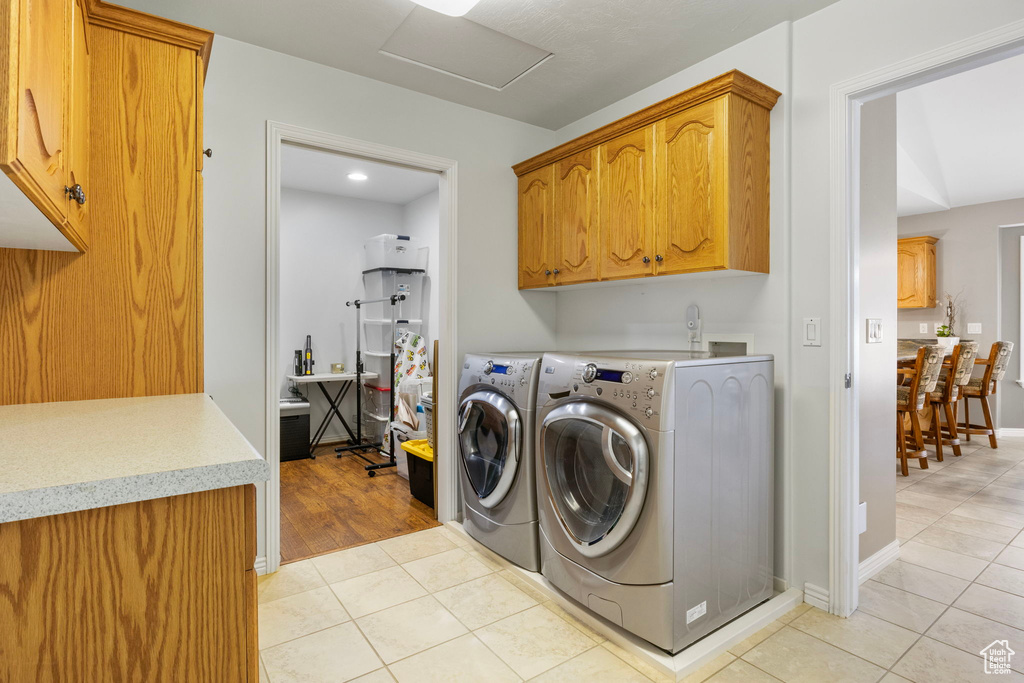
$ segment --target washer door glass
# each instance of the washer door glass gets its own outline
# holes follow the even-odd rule
[[[500,394],[490,391],[478,391],[463,400],[459,411],[458,440],[462,462],[471,485],[482,505],[489,508],[498,504],[507,494],[514,480],[518,464],[521,436],[520,417],[513,404]]]
[[[646,443],[638,428],[620,414],[586,402],[577,402],[561,406],[549,413],[542,426],[542,440],[544,467],[549,496],[564,530],[583,555],[593,557],[607,553],[622,543],[635,524],[642,509],[647,484],[648,454]]]

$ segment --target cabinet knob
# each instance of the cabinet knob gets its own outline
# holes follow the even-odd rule
[[[208,158],[212,158],[212,148],[206,148],[203,152],[204,155]]]
[[[552,273],[552,271],[550,270],[545,270],[545,275],[551,275]]]
[[[556,275],[560,273],[560,270],[556,268],[553,271]]]
[[[65,187],[65,194],[80,205],[84,205],[86,201],[86,196],[84,190],[80,184],[76,184],[71,187]]]
[[[658,263],[659,262],[663,261],[663,257],[660,255],[656,255],[655,259]]]
[[[650,259],[647,255],[642,258],[642,262],[646,264],[649,263],[650,263]]]

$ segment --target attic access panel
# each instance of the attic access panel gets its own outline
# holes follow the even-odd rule
[[[383,54],[449,74],[496,90],[500,90],[551,56],[549,52],[513,38],[464,18],[449,17],[418,6],[407,17],[380,49]]]

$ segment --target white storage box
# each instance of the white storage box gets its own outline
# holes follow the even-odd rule
[[[417,238],[392,234],[382,234],[369,239],[364,245],[367,271],[377,268],[399,268],[426,269],[428,258],[428,247],[422,245]]]
[[[383,442],[389,418],[387,417],[381,419],[371,414],[365,414],[362,419],[363,435],[364,439],[372,443],[381,443]]]
[[[364,372],[371,372],[377,374],[378,378],[365,380],[366,384],[383,387],[390,387],[390,376],[393,371],[389,354],[375,353],[368,353],[364,351],[362,355],[364,366]]]
[[[389,386],[377,386],[369,384],[365,384],[363,388],[364,392],[364,412],[368,415],[383,420],[387,420],[391,418],[391,390]]]
[[[396,269],[382,268],[365,272],[363,276],[365,300],[378,299],[401,293],[405,295],[405,300],[399,301],[395,307],[396,316],[401,319],[421,319],[426,305],[426,273]],[[368,303],[362,307],[364,316],[370,319],[391,319],[392,307],[389,302]]]
[[[395,341],[404,329],[419,334],[422,327],[421,321],[409,321],[397,323],[392,337],[392,328],[390,320],[368,320],[364,321],[365,336],[366,342],[365,348],[367,353],[380,354],[390,354]]]

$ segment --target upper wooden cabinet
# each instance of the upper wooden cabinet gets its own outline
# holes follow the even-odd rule
[[[740,72],[732,71],[512,167],[520,178],[520,288],[525,288],[717,270],[769,272],[769,152],[770,112],[780,93]],[[554,192],[552,203],[523,202],[524,180],[542,178],[547,168],[554,168]],[[540,247],[523,238],[525,232],[535,240],[541,222],[549,231],[556,253],[547,255],[557,263],[550,276],[536,278]],[[588,207],[597,207],[596,215],[583,212],[583,193]],[[536,212],[550,212],[554,206],[554,222]],[[560,182],[576,173],[573,182]]]
[[[929,236],[898,239],[898,308],[934,308],[936,304],[936,248],[937,238]]]
[[[553,168],[548,166],[519,178],[518,203],[520,216],[526,219],[521,221],[518,240],[520,264],[519,275],[519,288],[529,288],[553,284],[554,258],[554,247],[552,226],[554,189]]]
[[[86,11],[80,0],[11,0],[0,4],[0,61],[4,68],[0,68],[0,124],[5,128],[0,140],[0,166],[13,183],[64,236],[72,249],[84,250],[87,242],[79,230],[86,230],[85,212],[79,211],[69,220],[71,205],[83,199],[77,188],[85,177],[88,163],[81,138],[87,134],[89,97]],[[23,242],[31,228],[23,216],[19,216],[18,241]],[[42,247],[55,244],[52,235],[44,235],[38,242]],[[0,247],[3,243],[6,217],[0,217]],[[53,231],[40,218],[36,230]]]

